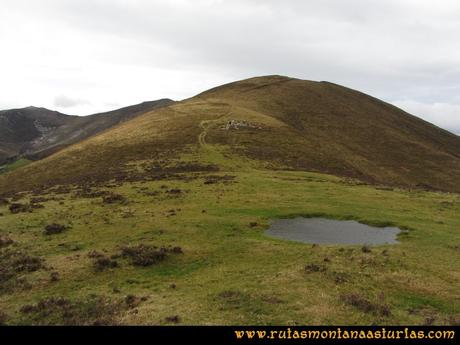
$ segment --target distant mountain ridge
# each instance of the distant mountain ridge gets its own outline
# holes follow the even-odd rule
[[[72,116],[44,108],[30,107],[0,111],[0,164],[22,156],[33,159],[39,159],[49,155],[64,147],[88,138],[112,127],[122,122],[134,118],[142,113],[175,103],[169,99],[161,99],[156,101],[145,102],[111,111],[85,116]]]

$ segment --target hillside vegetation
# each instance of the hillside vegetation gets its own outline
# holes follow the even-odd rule
[[[149,112],[50,156],[0,176],[0,323],[15,325],[28,324],[168,324],[295,324],[427,324],[460,325],[460,255],[459,138],[371,97],[328,83],[317,83],[275,76],[252,79],[223,86],[175,104]],[[402,229],[396,245],[371,246],[353,245],[314,245],[273,239],[264,234],[273,219],[300,216],[358,220],[376,226],[396,226]]]
[[[146,113],[111,130],[61,151],[8,177],[0,177],[0,192],[22,188],[38,188],[43,185],[58,183],[71,183],[84,181],[118,179],[135,179],[141,171],[129,172],[131,163],[142,160],[165,160],[182,152],[196,149],[200,146],[199,137],[205,125],[207,143],[224,146],[237,155],[252,160],[261,167],[289,169],[320,172],[359,179],[366,182],[415,188],[460,192],[460,138],[383,102],[353,90],[325,82],[312,82],[276,76],[256,78],[221,86],[179,103]],[[234,128],[223,129],[227,121],[244,121]]]

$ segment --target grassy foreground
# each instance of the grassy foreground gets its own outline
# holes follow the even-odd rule
[[[185,172],[159,180],[107,184],[89,187],[55,188],[41,195],[26,193],[14,200],[0,201],[0,323],[15,324],[286,324],[297,325],[330,324],[460,324],[460,195],[456,194],[389,189],[356,183],[333,176],[306,172],[264,169],[253,166],[251,161],[226,159],[203,140],[200,151],[181,158],[181,162],[207,161],[220,166],[220,171]],[[390,223],[407,229],[398,237],[402,244],[367,248],[359,246],[315,246],[268,238],[263,234],[273,218],[301,215],[311,216],[320,214],[335,218],[352,218],[372,224],[383,225]],[[140,257],[131,257],[126,248],[144,248],[149,245],[166,248],[154,263],[143,261],[148,253],[138,253]],[[45,227],[52,223],[67,226],[63,232],[45,235]],[[24,212],[12,213],[9,209],[14,202],[25,206]],[[130,169],[141,169],[141,164]]]

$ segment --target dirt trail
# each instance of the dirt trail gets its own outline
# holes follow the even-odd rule
[[[230,170],[234,168],[234,162],[230,161],[223,155],[222,148],[211,143],[207,143],[206,138],[209,131],[224,122],[226,118],[228,118],[231,113],[231,106],[230,109],[222,114],[216,116],[212,119],[203,120],[198,124],[202,130],[198,136],[198,141],[200,149],[200,155],[202,160],[208,162],[206,163],[214,164],[224,169],[230,169]],[[222,135],[226,135],[223,132]]]
[[[198,141],[200,146],[202,147],[206,145],[206,141],[207,129],[206,124],[211,120],[202,120],[199,125],[202,130],[198,136]]]
[[[200,147],[205,148],[203,147],[207,146],[206,140],[206,136],[209,128],[210,128],[216,123],[220,121],[231,113],[232,108],[230,106],[230,108],[227,112],[223,114],[218,116],[217,118],[210,120],[202,120],[199,125],[202,130],[198,136],[198,142],[200,146]]]

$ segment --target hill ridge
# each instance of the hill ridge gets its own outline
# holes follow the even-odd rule
[[[30,106],[22,108],[9,109],[0,111],[0,163],[14,160],[20,157],[39,159],[57,151],[64,147],[82,140],[147,111],[174,103],[169,99],[165,98],[154,101],[149,101],[105,112],[82,116],[70,115],[42,107]]]
[[[13,173],[0,177],[0,191],[13,190],[19,186],[30,188],[46,184],[91,183],[96,181],[149,179],[158,177],[153,171],[167,175],[173,165],[186,166],[191,162],[196,166],[215,165],[223,170],[253,168],[278,170],[282,169],[319,172],[384,185],[456,192],[460,192],[460,138],[372,96],[333,83],[309,81],[275,75],[266,77],[255,77],[215,87],[183,101],[138,116],[96,136]],[[203,123],[207,123],[205,146],[214,150],[204,150],[199,140]],[[47,166],[60,166],[59,172],[49,172]],[[237,126],[225,126],[234,119]]]

